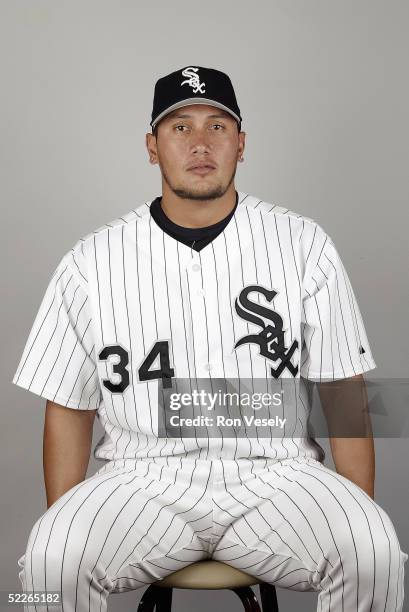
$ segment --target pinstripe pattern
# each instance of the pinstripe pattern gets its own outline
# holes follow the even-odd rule
[[[213,488],[215,536],[212,557],[281,587],[301,591],[319,591],[317,611],[373,611],[402,610],[403,598],[403,569],[408,555],[401,550],[394,528],[388,516],[360,487],[313,459],[300,459],[290,459],[265,465],[249,459],[243,469],[230,460],[216,462]]]
[[[66,492],[36,522],[31,531],[26,552],[18,561],[20,569],[19,576],[24,590],[57,590],[63,594],[63,612],[105,612],[109,595],[143,587],[193,562],[208,558],[216,559],[283,588],[299,591],[315,591],[318,595],[317,610],[332,612],[402,612],[404,564],[408,557],[401,549],[393,526],[388,516],[360,487],[313,459],[291,459],[276,461],[270,458],[194,460],[172,456],[112,463],[104,474],[94,475]],[[45,612],[46,606],[25,607],[25,612]]]
[[[65,612],[105,612],[109,594],[140,588],[196,560],[213,557],[287,589],[317,591],[320,612],[402,612],[404,565],[408,555],[401,550],[390,518],[361,488],[323,465],[323,452],[317,443],[306,436],[307,397],[301,394],[295,400],[295,427],[281,438],[239,437],[225,438],[158,438],[158,379],[143,380],[141,365],[159,341],[168,348],[177,392],[179,379],[208,379],[211,387],[215,377],[263,382],[268,392],[273,361],[263,357],[254,341],[235,346],[244,336],[260,332],[260,327],[239,314],[237,307],[244,289],[252,284],[275,293],[268,307],[282,318],[285,348],[296,346],[292,359],[296,374],[286,367],[277,378],[342,379],[376,368],[352,285],[331,238],[314,220],[239,191],[238,207],[224,230],[199,252],[163,232],[150,215],[150,201],[81,238],[60,261],[48,285],[13,379],[14,384],[73,409],[95,410],[105,433],[94,449],[94,457],[104,463],[94,475],[67,491],[37,520],[30,533],[25,554],[18,559],[23,590],[60,590]],[[267,306],[263,293],[255,292],[254,304]],[[43,612],[44,608],[32,604],[25,612]]]
[[[88,296],[82,281],[75,270],[69,267],[64,258],[53,275],[28,338],[21,361],[13,382],[44,397],[60,403],[71,408],[94,409],[99,408],[100,396],[96,365],[93,357],[94,347]]]
[[[100,461],[174,455],[205,459],[213,457],[233,458],[265,456],[274,458],[309,457],[322,460],[323,452],[313,441],[296,432],[284,438],[226,438],[222,440],[203,438],[159,439],[157,435],[157,380],[141,381],[138,375],[139,366],[157,341],[167,341],[176,379],[228,378],[265,380],[266,390],[271,379],[270,364],[259,352],[257,344],[247,343],[233,349],[237,340],[260,329],[238,315],[233,304],[244,287],[254,284],[277,291],[270,305],[282,318],[286,347],[298,341],[292,360],[298,367],[297,377],[313,379],[345,378],[376,368],[357,301],[340,257],[330,237],[314,220],[239,191],[236,211],[223,231],[205,247],[197,251],[166,234],[151,217],[149,201],[83,237],[62,258],[47,288],[13,379],[13,383],[70,408],[96,410],[105,433],[94,449],[94,457]],[[102,384],[103,380],[114,380],[110,359],[98,359],[102,348],[119,345],[127,352],[130,383],[122,393],[113,393]],[[259,305],[267,303],[259,292],[254,299]],[[281,378],[294,376],[284,369]]]

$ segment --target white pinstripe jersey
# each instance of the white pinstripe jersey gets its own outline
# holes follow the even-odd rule
[[[280,458],[307,456],[323,459],[322,449],[314,441],[296,433],[286,438],[229,438],[208,440],[200,438],[159,438],[157,428],[158,374],[152,373],[154,363],[171,368],[173,376],[186,379],[193,378],[229,377],[236,378],[301,377],[309,379],[342,379],[376,368],[368,341],[358,304],[343,264],[331,238],[315,220],[239,191],[238,207],[223,232],[198,252],[165,233],[150,216],[150,202],[145,202],[121,217],[84,236],[62,257],[47,287],[13,379],[13,383],[71,409],[95,410],[105,433],[94,449],[94,458],[101,460],[181,455],[197,458],[223,457],[232,458],[265,456]],[[276,336],[268,357],[260,353],[260,343],[242,340],[250,334],[268,333],[269,328]],[[248,301],[263,306],[268,317],[257,317]],[[264,318],[275,324],[270,328]]]

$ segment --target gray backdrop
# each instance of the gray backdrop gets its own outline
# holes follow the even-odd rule
[[[18,388],[10,382],[48,281],[61,256],[83,235],[161,193],[159,167],[148,164],[144,141],[149,125],[154,83],[158,77],[186,65],[203,65],[227,71],[235,87],[247,137],[244,163],[238,165],[236,188],[304,214],[318,221],[334,240],[354,286],[378,368],[367,377],[408,377],[408,340],[408,123],[407,40],[408,3],[391,0],[260,0],[251,3],[227,0],[208,0],[204,3],[88,0],[2,0],[0,21],[1,103],[2,325],[1,530],[0,590],[19,590],[17,559],[23,554],[32,524],[46,510],[41,458],[45,400]],[[377,459],[376,500],[393,519],[404,552],[409,552],[408,520],[408,458],[407,439],[376,439]],[[210,604],[239,609],[235,594],[226,591],[201,593],[176,591],[174,608],[206,610]],[[315,610],[317,595],[277,590],[282,609]],[[142,590],[110,597],[109,610],[128,610],[139,601]],[[102,434],[97,423],[95,439]],[[97,467],[92,459],[89,474]]]

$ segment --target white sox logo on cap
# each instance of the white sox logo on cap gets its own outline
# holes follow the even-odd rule
[[[187,65],[157,80],[155,87],[153,105],[150,124],[154,130],[159,122],[169,113],[178,108],[192,104],[208,104],[224,110],[233,116],[240,126],[242,120],[233,87],[229,77],[226,73],[218,70],[201,66]]]
[[[198,92],[203,93],[205,92],[205,82],[200,83],[200,79],[198,73],[196,72],[200,69],[196,67],[188,67],[182,71],[182,75],[189,78],[186,80],[182,81],[181,86],[185,84],[189,85],[193,88],[193,92],[196,93]]]

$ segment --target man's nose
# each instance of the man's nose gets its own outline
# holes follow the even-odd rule
[[[209,145],[206,144],[201,142],[196,142],[192,147],[193,151],[197,152],[198,154],[205,153],[209,152],[210,149]]]
[[[192,149],[196,150],[199,152],[205,152],[211,148],[211,142],[207,130],[203,129],[199,129],[194,131],[194,132],[191,136],[191,142],[190,142]]]

